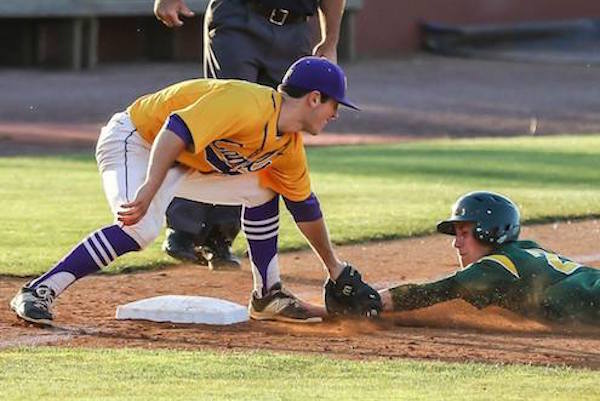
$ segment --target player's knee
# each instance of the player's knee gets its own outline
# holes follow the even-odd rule
[[[123,230],[128,234],[139,244],[141,249],[144,249],[154,242],[161,232],[162,226],[161,222],[152,219],[142,220],[136,224],[129,226],[124,226]]]
[[[273,192],[272,190],[260,188],[255,191],[250,193],[245,199],[244,204],[245,208],[253,208],[257,207],[274,202],[278,202],[279,197],[277,193]]]

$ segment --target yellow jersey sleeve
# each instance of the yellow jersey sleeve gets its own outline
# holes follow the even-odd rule
[[[311,187],[308,164],[301,134],[299,133],[291,134],[290,143],[268,168],[260,171],[260,182],[263,187],[269,188],[290,200],[297,202],[307,199],[311,193]]]

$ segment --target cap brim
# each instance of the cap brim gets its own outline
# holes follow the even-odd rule
[[[353,109],[359,111],[361,110],[355,103],[346,98],[342,99],[337,102],[345,106]]]

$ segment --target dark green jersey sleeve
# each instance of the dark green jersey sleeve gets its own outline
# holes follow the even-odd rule
[[[394,309],[398,311],[415,309],[429,306],[438,303],[461,297],[464,293],[454,275],[437,281],[423,284],[407,284],[392,288],[389,290],[392,297]]]
[[[422,284],[404,284],[390,289],[393,302],[394,310],[407,310],[425,307],[457,298],[461,298],[477,307],[482,308],[491,304],[502,304],[503,299],[511,284],[518,280],[518,273],[513,263],[505,255],[492,255],[483,258],[479,261],[470,265],[453,275],[436,281]]]

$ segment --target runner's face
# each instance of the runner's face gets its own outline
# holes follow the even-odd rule
[[[456,248],[458,259],[461,267],[465,267],[474,262],[491,253],[493,247],[488,245],[483,244],[476,239],[473,234],[474,223],[470,222],[454,222],[455,235],[453,242],[453,247]]]

